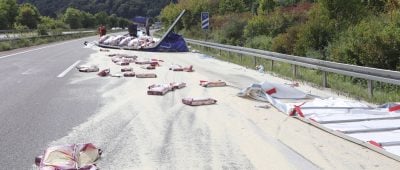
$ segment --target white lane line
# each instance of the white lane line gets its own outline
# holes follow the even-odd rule
[[[61,78],[63,77],[70,71],[78,64],[82,61],[80,60],[77,61],[65,70],[56,77]]]
[[[52,47],[61,45],[72,42],[82,40],[80,39],[76,39],[78,40],[74,40],[60,43],[52,45],[42,47],[38,48],[25,51],[20,52],[7,55],[3,56],[0,57],[0,59],[6,58],[17,55],[26,53],[35,51],[43,49]]]

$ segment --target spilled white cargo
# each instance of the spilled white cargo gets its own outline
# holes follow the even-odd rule
[[[342,133],[356,139],[370,143],[387,151],[395,155],[400,156],[400,103],[389,103],[376,107],[371,106],[367,104],[358,101],[339,98],[321,98],[317,96],[311,96],[301,91],[290,85],[265,82],[258,84],[253,84],[239,92],[237,96],[244,97],[249,97],[253,99],[268,102],[280,111],[291,116],[297,116],[314,121],[325,127]]]

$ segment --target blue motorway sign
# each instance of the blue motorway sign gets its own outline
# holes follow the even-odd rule
[[[202,29],[207,30],[209,29],[209,12],[201,12],[201,25]]]

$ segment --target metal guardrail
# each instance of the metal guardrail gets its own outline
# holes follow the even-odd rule
[[[235,53],[252,56],[268,59],[274,61],[278,61],[288,63],[293,65],[293,73],[295,77],[297,74],[297,66],[300,66],[312,69],[323,71],[322,85],[327,88],[327,72],[365,79],[368,81],[368,91],[371,98],[373,94],[373,81],[383,82],[396,85],[400,85],[400,72],[388,70],[345,64],[321,60],[278,53],[249,48],[234,46],[202,41],[190,39],[184,39],[190,44],[198,45],[211,48],[225,51]],[[273,61],[271,66],[273,68]]]
[[[53,37],[62,36],[76,34],[81,34],[92,33],[96,32],[95,30],[77,31],[73,31],[73,30],[61,32],[59,34],[41,35],[37,35],[37,33],[35,32],[14,32],[1,33],[1,31],[3,31],[4,32],[5,30],[0,30],[0,42],[17,40],[24,39],[31,39],[38,38]]]

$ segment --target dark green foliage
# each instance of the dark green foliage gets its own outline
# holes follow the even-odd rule
[[[243,46],[245,41],[244,37],[243,36],[243,30],[247,22],[236,19],[237,20],[231,20],[231,22],[228,22],[223,25],[223,27],[224,29],[217,32],[216,31],[215,37],[217,38],[216,40],[221,43],[235,45]],[[236,16],[231,16],[234,17]]]
[[[219,3],[219,13],[223,14],[228,13],[237,13],[244,12],[246,10],[246,6],[243,0],[220,0]]]
[[[379,17],[367,18],[355,26],[351,27],[346,31],[341,34],[339,38],[334,41],[329,47],[330,58],[335,61],[340,62],[385,69],[399,70],[400,60],[400,28],[396,23],[389,20],[385,20],[385,16]]]
[[[11,29],[15,20],[15,18],[18,14],[18,6],[16,2],[16,0],[0,0],[0,30],[3,29]]]
[[[18,14],[16,18],[16,20],[17,24],[24,25],[31,29],[36,29],[38,22],[39,24],[40,18],[40,14],[36,7],[31,4],[27,3],[25,4],[20,5]]]
[[[334,37],[336,32],[335,29],[335,21],[329,18],[329,12],[326,8],[316,5],[311,11],[309,16],[309,20],[305,23],[300,26],[297,36],[296,44],[294,50],[294,54],[298,55],[305,56],[309,50],[317,51],[321,52],[321,54],[325,55],[325,49],[329,42]]]
[[[268,36],[262,35],[261,36],[257,36],[252,38],[247,39],[245,46],[251,48],[259,49],[264,50],[271,50],[272,42],[272,38]]]
[[[114,0],[18,0],[19,3],[28,2],[33,4],[37,6],[39,10],[43,15],[55,17],[60,13],[63,13],[68,7],[72,7],[86,12],[94,14],[100,12],[105,12],[109,14],[115,14],[120,17],[128,18],[132,18],[136,16],[149,16],[154,17],[158,15],[162,8],[166,6],[170,1],[170,0]]]
[[[63,21],[70,26],[71,30],[72,29],[82,28],[82,21],[83,17],[82,12],[77,9],[71,7],[67,9],[63,17]]]

